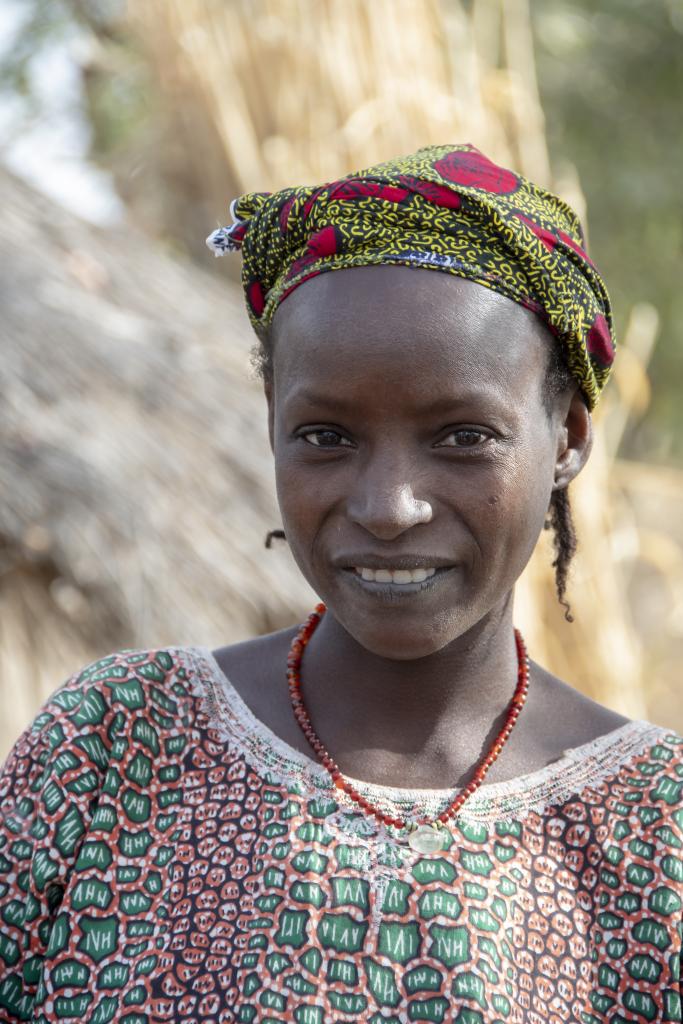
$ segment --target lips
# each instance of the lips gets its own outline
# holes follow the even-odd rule
[[[407,595],[429,589],[441,581],[442,577],[457,567],[454,562],[441,556],[425,554],[393,554],[388,557],[369,552],[338,556],[333,563],[335,568],[342,571],[343,576],[351,580],[353,584],[366,592],[378,595]]]
[[[417,598],[421,595],[439,588],[444,585],[444,581],[450,579],[457,566],[452,564],[437,568],[433,566],[394,570],[383,568],[376,570],[360,566],[343,568],[342,575],[350,584],[356,592],[363,592],[370,597],[380,600],[391,601],[402,599]]]

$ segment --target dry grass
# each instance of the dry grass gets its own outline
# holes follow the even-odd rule
[[[202,115],[202,138],[193,132],[193,111],[207,112],[226,156],[215,200],[225,208],[228,188],[241,191],[278,188],[294,183],[322,181],[430,143],[470,141],[503,163],[511,163],[534,180],[550,180],[543,119],[534,72],[533,48],[527,0],[477,0],[470,17],[456,0],[246,0],[150,0],[132,7],[130,16],[147,48],[169,103],[177,130],[185,134],[189,151],[200,155],[207,151]],[[216,189],[216,168],[195,166],[209,190]]]

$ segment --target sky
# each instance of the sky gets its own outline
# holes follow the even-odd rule
[[[57,35],[50,32],[49,41],[39,44],[28,65],[29,86],[33,103],[5,87],[0,90],[0,161],[13,172],[49,197],[90,222],[104,226],[116,223],[123,218],[123,205],[116,192],[110,175],[88,161],[90,127],[86,116],[80,69],[94,43],[87,32],[70,23]],[[31,4],[21,0],[0,0],[0,64],[6,60],[31,13]]]

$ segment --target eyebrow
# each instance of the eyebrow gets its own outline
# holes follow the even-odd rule
[[[353,412],[356,407],[356,401],[348,400],[339,395],[328,395],[316,392],[303,387],[294,392],[290,397],[287,404],[298,402],[308,403],[314,406],[323,407],[343,413]],[[495,400],[494,395],[484,391],[467,391],[457,395],[448,396],[426,403],[418,408],[419,413],[436,415],[445,413],[472,402],[487,400]]]

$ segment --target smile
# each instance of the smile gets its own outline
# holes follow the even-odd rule
[[[412,583],[421,583],[436,573],[436,567],[427,568],[403,569],[374,569],[356,566],[354,570],[365,582],[391,583],[405,585]]]
[[[379,599],[393,600],[419,594],[439,586],[455,571],[456,566],[428,567],[421,567],[413,569],[374,569],[359,566],[346,568],[342,575],[350,581],[353,587]]]

